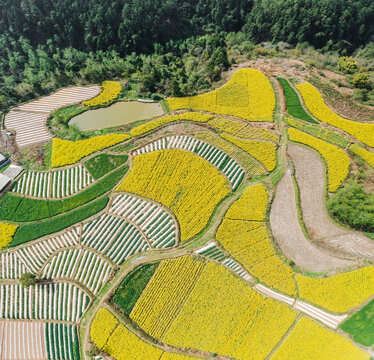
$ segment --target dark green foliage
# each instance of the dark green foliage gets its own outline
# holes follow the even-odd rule
[[[352,316],[341,324],[340,327],[342,330],[350,334],[356,342],[361,344],[365,346],[370,346],[374,345],[374,300],[372,300],[359,311]]]
[[[350,183],[337,191],[328,201],[328,206],[330,213],[343,223],[355,229],[368,232],[374,232],[374,194],[366,193],[360,185],[356,183]]]
[[[298,95],[296,92],[286,79],[281,78],[277,78],[281,85],[283,89],[284,94],[288,113],[292,116],[305,121],[312,123],[319,123],[314,119],[306,112],[301,103]]]
[[[62,200],[44,200],[32,199],[16,195],[10,192],[7,192],[0,201],[0,218],[3,220],[8,220],[16,222],[23,222],[36,221],[58,215],[76,208],[93,200],[111,190],[116,186],[128,170],[127,165],[115,171],[87,188],[76,195],[67,198]]]
[[[20,282],[22,286],[27,288],[28,287],[36,285],[37,282],[36,277],[34,274],[30,273],[23,273],[20,278]]]
[[[127,276],[117,290],[114,295],[113,300],[119,307],[121,307],[126,314],[129,315],[136,303],[138,299],[153,275],[157,268],[159,263],[154,263],[150,264],[146,264],[136,269]]]
[[[96,180],[100,178],[117,167],[123,164],[127,161],[128,157],[127,155],[113,155],[104,153],[99,155],[95,156],[84,163],[85,166],[92,176]]]
[[[33,223],[21,225],[17,230],[13,239],[10,244],[10,246],[15,246],[38,238],[50,234],[60,231],[67,228],[72,225],[90,217],[103,210],[106,206],[109,200],[108,196],[104,196],[97,199],[88,204],[77,209],[51,219]]]

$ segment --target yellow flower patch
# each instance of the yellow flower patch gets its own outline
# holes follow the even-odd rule
[[[252,69],[240,69],[234,73],[228,82],[220,88],[205,94],[190,97],[178,98],[169,98],[168,101],[172,110],[183,109],[203,110],[223,115],[229,115],[236,116],[251,121],[266,121],[273,122],[273,114],[275,106],[275,95],[272,87],[266,76],[258,70]]]
[[[141,125],[132,129],[130,132],[132,136],[137,136],[142,135],[159,127],[168,124],[180,121],[188,121],[204,123],[211,119],[212,119],[212,115],[195,112],[189,112],[176,115],[170,115],[162,117],[156,119]]]
[[[370,266],[361,269],[321,279],[308,277],[301,275],[296,275],[296,279],[299,289],[300,297],[312,303],[334,312],[342,313],[346,312],[362,303],[374,294],[374,267]]]
[[[80,159],[93,153],[116,144],[130,138],[131,136],[127,134],[107,134],[83,140],[73,141],[65,140],[57,138],[53,138],[52,151],[52,167],[58,167],[73,164],[80,160]]]
[[[369,360],[371,356],[359,349],[342,336],[335,333],[319,325],[310,319],[303,317],[298,322],[284,341],[270,359],[273,360],[289,360],[291,359],[304,360]]]
[[[345,119],[333,112],[325,103],[320,93],[314,86],[309,83],[305,83],[295,86],[300,92],[306,106],[313,115],[318,119],[344,131],[356,138],[363,143],[374,148],[374,124],[365,123],[361,123]]]
[[[7,223],[1,223],[0,221],[0,250],[9,245],[9,244],[12,240],[15,233],[18,227],[18,225],[9,224]]]
[[[240,148],[247,152],[264,165],[267,170],[270,171],[274,170],[276,163],[276,147],[273,143],[265,141],[258,141],[241,139],[228,134],[223,133],[225,134],[221,134],[221,137],[229,141]]]
[[[247,188],[239,199],[231,205],[224,218],[231,219],[257,221],[265,221],[265,214],[268,202],[268,195],[266,190],[263,185],[259,184]]]
[[[102,349],[106,343],[108,339],[118,325],[119,324],[117,320],[107,309],[101,308],[96,314],[94,319],[92,322],[90,329],[90,337],[92,342],[100,349]]]
[[[197,234],[204,228],[218,203],[230,193],[230,186],[228,182],[215,167],[200,157],[187,151],[175,149],[171,150],[163,150],[136,156],[130,172],[119,186],[118,190],[128,191],[157,201],[168,207],[175,215],[179,222],[181,230],[181,240],[185,241]]]
[[[349,158],[345,152],[341,149],[331,144],[325,142],[312,136],[293,128],[288,128],[288,134],[291,141],[296,142],[307,145],[318,151],[326,162],[327,163],[328,181],[328,187],[330,192],[335,192],[341,185],[348,175],[350,162]]]
[[[120,93],[122,89],[122,87],[120,83],[113,81],[103,81],[102,86],[103,90],[99,95],[92,99],[87,101],[84,101],[83,104],[87,106],[94,106],[101,105],[107,103],[117,98]]]
[[[353,144],[349,146],[349,150],[353,152],[353,153],[357,155],[370,165],[370,166],[374,168],[374,153],[365,149],[360,146],[356,144]]]

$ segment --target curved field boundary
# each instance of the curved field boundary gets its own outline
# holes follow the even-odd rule
[[[140,148],[133,150],[132,155],[134,156],[159,150],[170,149],[180,149],[190,151],[202,157],[224,173],[230,182],[234,191],[236,190],[245,176],[245,172],[241,168],[239,164],[223,151],[213,146],[202,141],[186,135],[178,135],[174,136],[167,136],[154,141]]]
[[[90,174],[83,165],[80,164],[66,169],[49,172],[36,172],[32,171],[24,173],[22,177],[18,181],[13,188],[13,192],[24,195],[41,198],[63,198],[74,194],[84,189],[91,184],[94,180]]]
[[[312,150],[300,145],[290,144],[288,147],[288,152],[294,164],[296,180],[298,184],[300,192],[301,207],[303,215],[303,219],[309,234],[313,240],[342,256],[360,258],[374,259],[374,242],[368,238],[356,232],[341,228],[337,225],[329,218],[325,202],[325,185],[326,183],[324,165],[319,156]]]
[[[333,257],[315,246],[306,238],[299,223],[296,203],[295,192],[290,170],[289,169],[278,184],[274,200],[272,204],[270,215],[270,224],[273,236],[276,242],[285,256],[291,259],[298,266],[302,269],[315,272],[325,272],[354,265],[355,263]]]
[[[21,147],[48,140],[52,138],[46,126],[46,119],[54,110],[86,100],[96,96],[101,92],[101,88],[98,86],[83,87],[75,86],[60,90],[50,95],[28,103],[12,108],[10,112],[5,116],[5,128],[16,131],[16,143]]]

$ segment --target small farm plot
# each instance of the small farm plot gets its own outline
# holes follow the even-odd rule
[[[79,165],[62,170],[50,172],[28,172],[23,175],[13,188],[13,192],[29,196],[44,198],[61,198],[72,195],[87,187],[94,181],[92,177],[83,165],[79,164]]]
[[[78,244],[79,236],[77,229],[72,229],[67,231],[62,234],[49,239],[44,240],[28,245],[21,247],[16,250],[17,254],[25,265],[29,272],[37,273],[42,266],[49,257],[56,251],[65,248],[73,246]]]
[[[45,337],[46,351],[48,359],[57,360],[63,359],[66,360],[80,360],[79,349],[79,344],[77,326],[68,324],[45,323]]]
[[[89,289],[93,294],[97,294],[102,286],[106,281],[112,269],[111,265],[105,260],[93,252],[86,249],[71,249],[62,251],[55,255],[45,267],[41,276],[46,279],[57,279],[66,278],[76,280]]]
[[[145,234],[150,243],[153,248],[165,248],[173,246],[177,244],[178,227],[175,219],[161,206],[129,194],[121,194],[114,198],[112,205],[108,212],[110,212],[130,220]]]
[[[105,214],[98,218],[84,225],[82,235],[82,243],[103,253],[118,265],[132,255],[144,251],[149,250],[150,248],[144,235],[140,232],[138,228],[129,222],[111,215]]]
[[[51,320],[57,320],[73,322],[78,322],[89,303],[90,299],[80,288],[72,284],[62,283],[56,283],[52,284],[39,284],[32,288],[24,288],[20,285],[0,285],[0,318],[11,319],[28,319]]]
[[[45,334],[46,324],[42,322],[20,321],[1,320],[0,323],[0,333],[2,334],[0,342],[0,358],[8,360],[39,360],[56,359],[47,356],[45,340]]]
[[[196,254],[209,258],[210,258],[219,262],[220,262],[227,258],[227,255],[217,246],[215,242],[210,242],[210,243],[203,247],[195,251]]]
[[[134,156],[154,151],[166,149],[179,149],[193,152],[205,159],[224,173],[230,182],[234,191],[237,189],[244,177],[245,173],[239,165],[239,164],[223,151],[207,143],[189,136],[183,135],[178,135],[176,136],[169,136],[161,138],[151,143],[133,151]]]
[[[1,279],[18,279],[23,273],[27,272],[27,270],[24,264],[15,252],[4,252],[6,253],[1,253],[0,260],[0,271]]]

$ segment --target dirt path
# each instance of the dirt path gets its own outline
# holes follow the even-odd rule
[[[286,173],[278,184],[274,200],[271,208],[270,217],[270,224],[274,238],[284,255],[294,261],[301,269],[316,272],[325,272],[353,265],[355,263],[348,261],[332,257],[315,246],[305,237],[298,220],[298,214],[296,204],[295,192],[290,169]]]
[[[340,256],[353,258],[374,260],[374,242],[368,238],[357,232],[348,230],[340,227],[331,220],[328,214],[325,201],[325,188],[326,184],[324,164],[317,154],[312,150],[300,145],[290,144],[288,148],[288,152],[294,164],[296,178],[300,191],[300,196],[303,219],[309,234],[319,245],[325,247]]]

